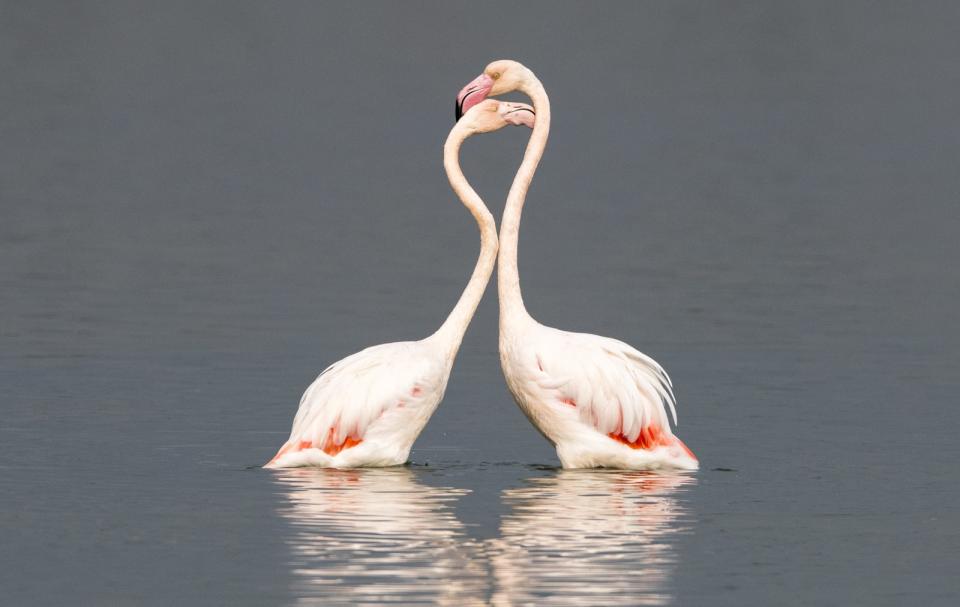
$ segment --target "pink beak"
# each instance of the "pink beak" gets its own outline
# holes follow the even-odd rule
[[[501,102],[498,109],[502,118],[509,124],[526,126],[529,128],[533,128],[535,124],[535,111],[531,106],[521,103],[505,102]]]
[[[494,82],[492,78],[486,74],[482,74],[463,88],[457,96],[456,100],[455,115],[457,121],[472,107],[486,98],[493,86]]]

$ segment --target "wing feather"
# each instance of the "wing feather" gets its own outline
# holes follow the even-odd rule
[[[363,438],[368,428],[387,411],[399,405],[417,406],[436,393],[436,379],[429,358],[420,355],[417,342],[397,342],[370,347],[345,358],[329,366],[304,392],[293,425],[289,442],[294,443],[308,441],[315,447],[322,448],[329,442],[340,446],[348,438]],[[415,386],[423,387],[415,394],[410,391]]]
[[[653,359],[621,341],[589,334],[564,332],[544,327],[545,333],[534,343],[539,371],[534,373],[537,385],[542,389],[552,393],[561,402],[575,404],[582,421],[591,425],[604,434],[618,433],[633,441],[649,426],[658,426],[662,431],[670,433],[670,415],[677,422],[675,399],[670,378],[664,369]]]

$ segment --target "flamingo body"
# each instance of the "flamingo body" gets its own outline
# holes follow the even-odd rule
[[[425,341],[399,342],[373,346],[338,361],[325,370],[307,389],[302,397],[289,439],[267,467],[316,466],[338,468],[399,465],[406,462],[413,443],[443,398],[450,369],[443,351]]]
[[[524,328],[502,333],[500,350],[502,366],[508,387],[518,405],[532,423],[555,447],[564,468],[593,468],[597,467],[643,469],[673,468],[695,469],[699,466],[694,455],[671,431],[668,409],[675,419],[675,401],[669,376],[656,361],[623,342],[590,334],[562,331],[531,322]]]

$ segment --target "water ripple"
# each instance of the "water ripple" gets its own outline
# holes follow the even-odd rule
[[[671,602],[670,579],[677,562],[673,539],[689,525],[677,492],[696,481],[694,476],[623,472],[567,471],[527,479],[521,487],[502,490],[501,501],[506,511],[495,539],[472,540],[453,508],[468,489],[422,485],[409,469],[337,471],[300,469],[277,472],[275,477],[286,498],[277,511],[289,524],[290,569],[295,580],[291,589],[297,604],[350,605],[415,604],[456,605],[659,605]]]
[[[293,531],[287,541],[291,550],[290,563],[295,578],[293,592],[301,605],[369,605],[394,604],[483,605],[487,573],[483,568],[477,545],[466,537],[464,527],[453,513],[453,502],[469,491],[462,489],[429,487],[418,482],[408,469],[356,470],[346,471],[299,469],[278,472],[275,478],[283,487],[288,502],[277,511],[292,525]]]
[[[686,475],[669,476],[634,472],[563,471],[553,476],[530,479],[526,487],[504,490],[502,499],[508,511],[501,524],[500,537],[491,541],[490,557],[495,578],[491,604],[498,606],[538,604],[581,606],[614,604],[621,605],[659,605],[670,603],[669,578],[678,561],[672,540],[686,528],[685,511],[674,495],[684,486],[695,482],[695,477]]]

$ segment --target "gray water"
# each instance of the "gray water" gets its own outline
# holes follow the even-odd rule
[[[367,4],[1,2],[0,24],[0,603],[12,605],[526,604],[547,605],[954,605],[960,593],[960,523],[958,455],[960,332],[960,113],[960,9],[952,3]],[[661,361],[676,381],[681,436],[703,463],[694,475],[560,471],[555,454],[518,411],[504,388],[497,357],[495,289],[490,288],[465,339],[445,399],[403,468],[371,471],[262,470],[286,436],[301,392],[328,363],[371,344],[424,337],[439,325],[467,280],[479,246],[474,224],[449,191],[439,162],[456,92],[493,58],[515,57],[535,69],[551,94],[554,116],[550,145],[530,194],[521,235],[521,273],[527,307],[543,324],[622,338]],[[463,150],[463,169],[497,216],[528,132],[513,129],[471,140]]]

